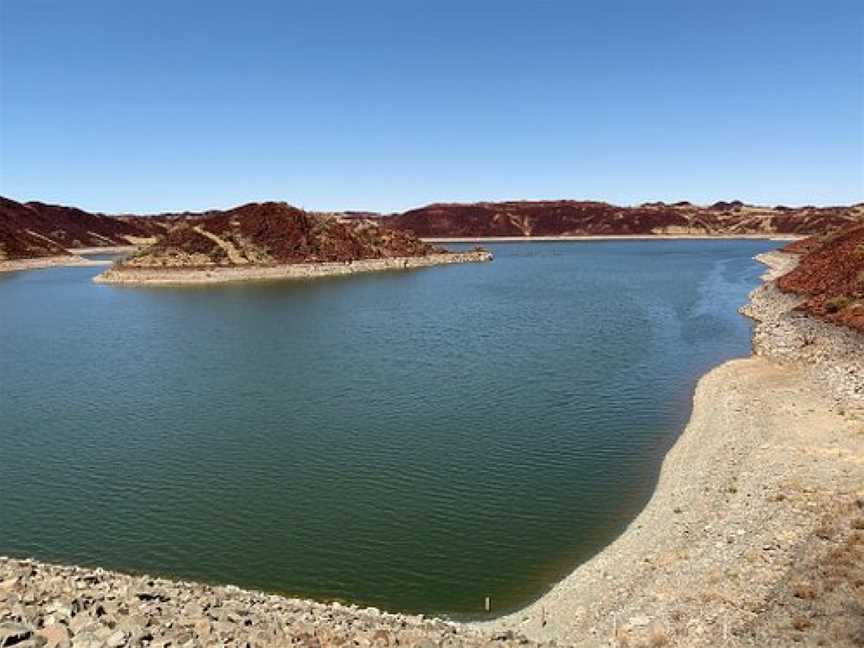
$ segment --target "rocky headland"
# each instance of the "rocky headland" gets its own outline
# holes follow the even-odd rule
[[[300,279],[384,270],[398,270],[443,264],[490,261],[492,254],[480,248],[470,252],[453,253],[424,242],[410,233],[383,228],[373,221],[302,211],[287,203],[251,203],[194,221],[181,221],[170,228],[151,245],[115,264],[111,270],[96,277],[98,283],[207,283],[256,279]]]

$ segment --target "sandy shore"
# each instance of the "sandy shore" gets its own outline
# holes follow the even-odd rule
[[[68,266],[99,266],[110,265],[110,261],[94,260],[86,259],[76,255],[61,255],[47,257],[12,260],[0,261],[0,272],[13,272],[51,267]]]
[[[431,243],[482,243],[535,242],[578,241],[619,241],[634,240],[639,241],[662,240],[765,240],[788,241],[796,240],[807,237],[799,234],[769,234],[712,235],[698,234],[665,234],[643,235],[583,235],[500,237],[420,237],[423,241]]]
[[[182,268],[153,268],[135,267],[113,268],[97,276],[93,280],[100,283],[160,285],[195,284],[204,284],[259,280],[305,279],[338,276],[369,272],[412,269],[446,264],[491,261],[493,255],[485,250],[455,253],[435,254],[423,256],[360,260],[345,263],[289,264],[273,266],[241,266],[186,269]]]

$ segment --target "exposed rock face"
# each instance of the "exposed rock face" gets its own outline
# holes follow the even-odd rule
[[[195,646],[421,646],[434,647],[535,645],[510,632],[492,634],[440,620],[408,615],[382,613],[378,609],[319,603],[244,590],[231,586],[216,586],[72,567],[64,567],[0,557],[0,646],[44,647]]]
[[[715,203],[709,207],[699,207],[684,201],[673,204],[660,202],[648,203],[635,207],[621,207],[602,202],[565,201],[541,201],[485,202],[470,204],[434,204],[382,219],[382,223],[395,229],[412,231],[422,237],[484,237],[606,235],[694,234],[709,235],[764,234],[810,234],[821,233],[855,222],[864,224],[864,204],[847,207],[805,207],[792,209],[749,206],[739,201]]]
[[[284,203],[267,202],[250,204],[203,218],[180,222],[172,227],[153,245],[125,261],[122,267],[189,267],[236,266],[347,262],[371,259],[418,257],[443,251],[418,239],[410,233],[383,228],[369,220],[306,212]]]
[[[0,196],[0,261],[68,254],[68,248],[118,246],[148,240],[163,229],[157,222],[141,217],[114,217],[86,212],[78,209],[34,202],[23,204]]]
[[[777,286],[784,292],[804,295],[807,299],[798,307],[803,311],[829,321],[864,332],[864,224],[845,228],[827,236],[815,237],[798,242],[793,246],[789,246],[788,251],[802,253],[800,263],[790,272],[777,280]]]

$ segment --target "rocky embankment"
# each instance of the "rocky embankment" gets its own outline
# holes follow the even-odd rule
[[[33,648],[118,648],[124,646],[238,646],[367,647],[415,646],[424,648],[453,647],[537,645],[509,632],[492,635],[445,621],[417,616],[385,613],[373,608],[325,604],[244,590],[231,586],[216,586],[117,573],[96,569],[66,567],[0,557],[0,647]]]
[[[740,311],[757,321],[753,339],[754,353],[759,356],[773,359],[798,368],[819,385],[842,407],[856,409],[864,407],[864,336],[852,329],[809,316],[802,308],[809,300],[809,296],[780,291],[775,280],[787,275],[799,265],[799,255],[780,252],[770,252],[756,257],[768,267],[764,284],[750,295],[750,300]]]

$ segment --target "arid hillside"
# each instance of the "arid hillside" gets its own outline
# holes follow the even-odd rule
[[[599,201],[523,201],[465,204],[435,204],[388,217],[366,212],[347,212],[328,216],[304,212],[280,203],[252,204],[225,211],[179,212],[145,216],[96,214],[75,208],[34,202],[22,203],[0,197],[0,259],[17,259],[65,254],[68,249],[149,243],[165,235],[152,254],[180,259],[179,253],[201,254],[212,264],[232,263],[226,247],[196,230],[199,226],[239,249],[239,263],[294,262],[298,259],[340,260],[394,255],[412,256],[429,252],[413,237],[511,237],[534,236],[671,235],[824,234],[854,223],[864,224],[864,204],[842,207],[755,207],[734,200],[701,207],[688,202],[643,204],[637,207],[620,207]]]
[[[90,213],[76,208],[52,205],[37,202],[21,203],[0,196],[0,260],[31,258],[67,254],[69,248],[128,245],[149,240],[165,230],[157,221],[144,217],[117,217]]]
[[[813,315],[864,332],[864,224],[846,227],[831,234],[797,241],[785,250],[802,254],[799,264],[795,269],[778,279],[777,284],[782,291],[805,295],[810,298],[799,308]]]
[[[34,230],[31,225],[37,220],[38,216],[34,210],[22,204],[0,197],[0,261],[61,255],[68,253],[61,245]]]
[[[683,234],[704,235],[767,234],[775,233],[794,234],[822,233],[855,222],[864,223],[864,204],[847,207],[761,207],[747,205],[738,201],[716,203],[708,207],[697,206],[687,202],[668,204],[660,202],[648,203],[635,207],[619,207],[605,202],[564,201],[543,201],[485,202],[470,204],[434,204],[381,220],[386,226],[400,230],[410,230],[422,237],[489,237]]]
[[[305,212],[283,202],[252,203],[204,217],[178,221],[155,243],[124,262],[124,267],[191,267],[265,265],[326,262],[345,262],[364,259],[423,256],[438,251],[434,246],[424,243],[409,233],[382,228],[376,222],[354,218],[343,218],[336,215]]]

